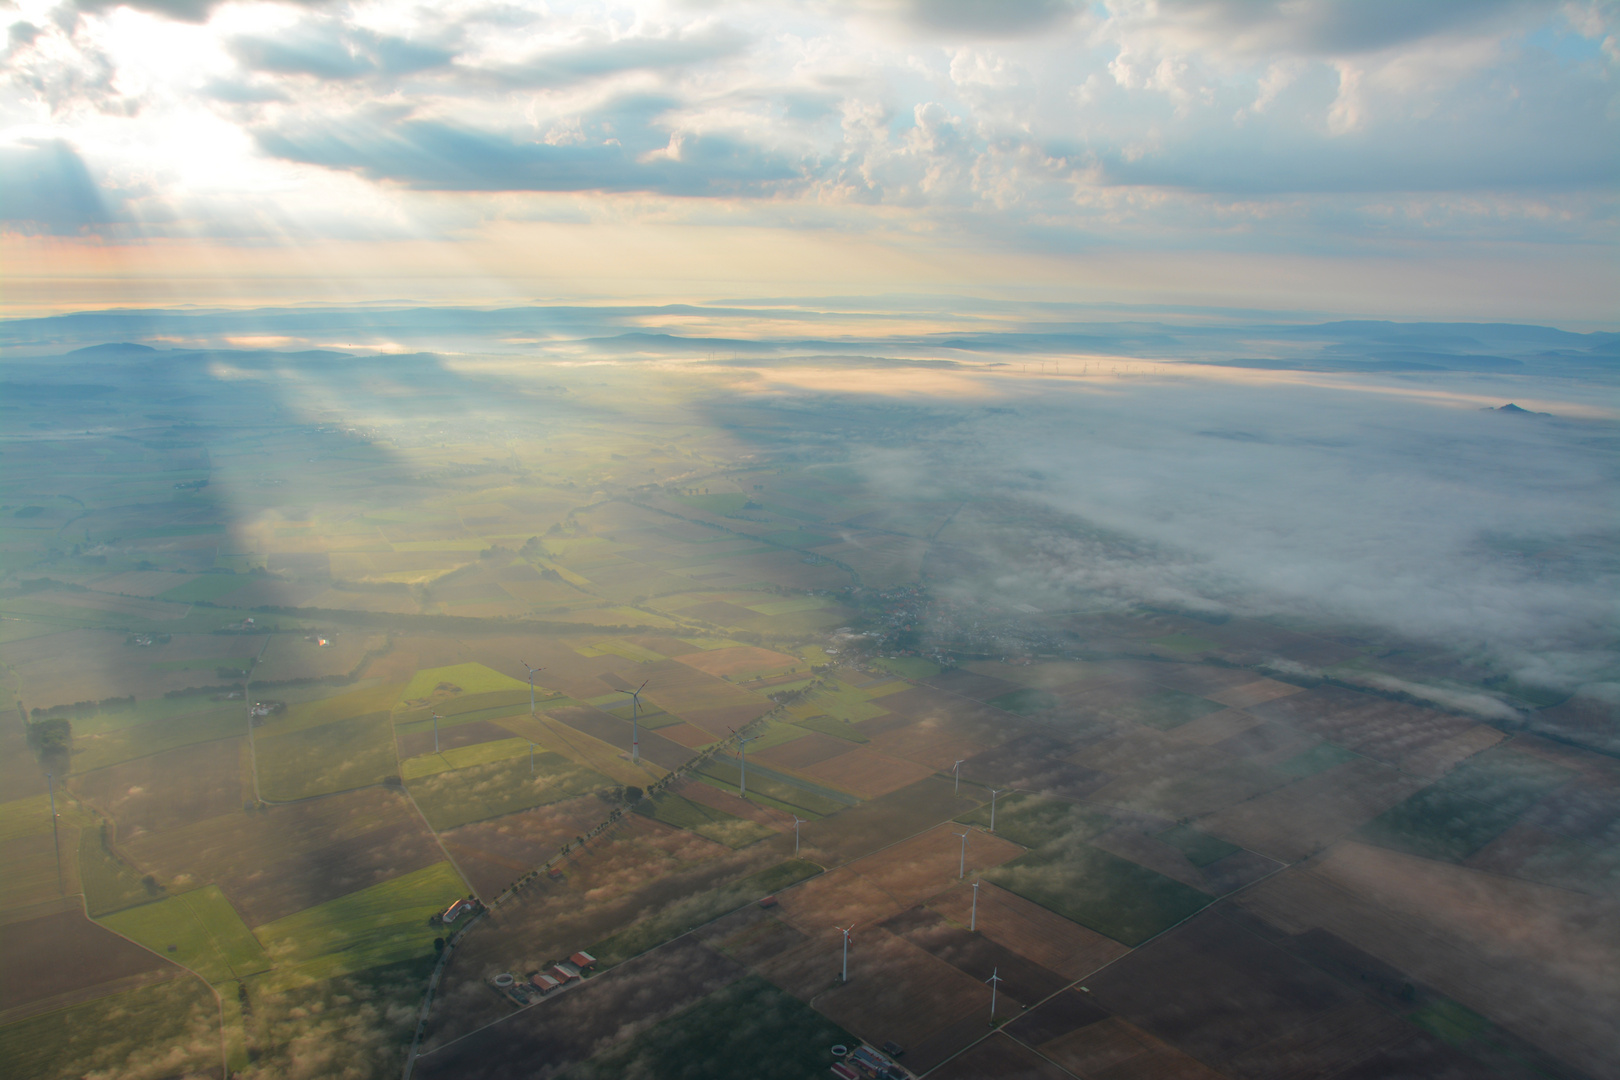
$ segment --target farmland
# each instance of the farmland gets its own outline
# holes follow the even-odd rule
[[[1192,614],[1121,597],[1019,594],[1027,529],[1075,530],[1085,553],[1114,542],[966,474],[882,487],[861,463],[863,432],[902,447],[956,421],[848,407],[812,439],[783,419],[810,399],[716,405],[665,365],[559,364],[544,396],[462,396],[464,375],[424,359],[395,358],[445,391],[427,423],[333,365],[324,405],[266,394],[252,410],[198,368],[195,405],[106,403],[58,436],[8,441],[0,542],[0,888],[6,970],[38,973],[6,983],[0,1054],[34,1076],[233,1074],[249,1079],[401,1076],[442,938],[456,937],[429,1003],[412,1079],[533,1073],[566,1076],[827,1076],[832,1042],[901,1042],[913,1074],[1231,1077],[1413,1074],[1604,1075],[1620,844],[1606,713],[1580,701],[1469,712],[1468,694],[1511,696],[1462,658],[1319,622]],[[589,979],[522,1007],[489,983],[500,972],[522,979],[583,949],[599,958]],[[429,918],[470,894],[488,909],[449,928]],[[639,761],[632,760],[629,691],[641,688]],[[989,1027],[990,975],[999,977],[997,1029]],[[850,982],[841,982],[842,934],[850,926]]]

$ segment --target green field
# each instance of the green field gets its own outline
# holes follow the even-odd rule
[[[443,927],[430,925],[427,918],[467,892],[467,886],[449,862],[443,862],[316,906],[256,928],[256,933],[277,970],[270,978],[282,986],[320,979],[432,954],[432,939],[442,934]]]
[[[1456,768],[1442,780],[1418,792],[1365,825],[1358,835],[1374,844],[1430,858],[1460,862],[1508,829],[1526,809],[1574,776],[1571,770],[1509,750],[1491,750],[1480,754]]]
[[[805,860],[790,859],[732,883],[686,897],[639,921],[627,929],[589,947],[587,951],[597,958],[603,970],[627,960],[740,907],[822,872],[822,867]]]
[[[884,657],[872,661],[870,666],[908,679],[917,680],[928,678],[940,673],[941,669],[938,665],[918,657]]]
[[[1073,802],[1052,796],[1018,793],[997,799],[995,817],[997,835],[1031,849],[1068,837],[1088,839],[1112,826],[1113,822],[1103,814],[1086,809]],[[955,819],[960,823],[989,828],[991,817],[991,807],[987,804]]]
[[[183,976],[53,1011],[0,1027],[0,1072],[7,1076],[35,1080],[80,1080],[85,1077],[165,1076],[218,1076],[220,1061],[218,1011],[214,997],[199,979]],[[164,1070],[154,1074],[149,1067],[160,1061]]]
[[[205,711],[149,721],[96,734],[78,736],[73,740],[72,771],[80,774],[126,761],[193,744],[246,734],[246,708],[242,701],[226,703],[209,703],[212,707]]]
[[[158,599],[184,603],[211,602],[228,593],[244,587],[255,580],[252,576],[231,574],[204,574],[158,594]]]
[[[260,795],[267,800],[287,801],[367,786],[398,774],[393,729],[388,713],[378,712],[292,732],[259,733],[255,739]]]
[[[830,815],[859,801],[853,797],[810,782],[775,774],[756,765],[749,767],[747,781],[748,798],[753,799],[757,795],[791,812],[807,811],[819,817]],[[740,790],[741,770],[736,758],[725,756],[710,759],[697,769],[698,778],[736,794]]]
[[[817,610],[829,606],[829,600],[818,596],[802,596],[793,598],[748,605],[749,609],[760,614],[772,616]],[[767,538],[777,542],[786,542],[779,539],[780,536],[789,534],[777,534]],[[789,546],[816,546],[808,543],[796,543]],[[820,537],[818,542],[827,543],[826,537]]]
[[[1313,748],[1272,767],[1273,771],[1294,779],[1305,778],[1357,759],[1358,754],[1332,743],[1324,742]]]
[[[163,895],[160,888],[145,885],[141,874],[108,850],[101,829],[89,826],[80,833],[77,855],[81,884],[88,913],[93,917],[147,903]]]
[[[407,781],[442,772],[521,757],[527,760],[532,744],[529,739],[512,738],[486,742],[406,759],[400,763],[400,775]],[[536,769],[543,751],[536,750]]]
[[[1036,688],[1023,688],[991,699],[987,703],[995,707],[1011,712],[1027,715],[1045,712],[1055,708],[1060,704],[1059,699],[1048,691]]]
[[[1213,901],[1211,897],[1156,872],[1075,839],[1053,842],[983,874],[986,879],[1124,944],[1134,946],[1179,923]]]
[[[1150,639],[1149,643],[1173,652],[1187,653],[1210,650],[1218,647],[1218,643],[1195,635],[1183,634],[1173,634]]]
[[[409,780],[408,785],[412,796],[433,828],[440,831],[614,786],[606,777],[549,751],[535,754],[532,776],[526,748],[523,756],[476,766],[434,773]]]
[[[1193,695],[1171,691],[1141,698],[1124,705],[1110,707],[1107,711],[1116,717],[1162,730],[1169,730],[1208,714],[1224,710],[1226,706]]]
[[[208,886],[101,918],[103,925],[187,967],[215,985],[267,970],[269,965],[266,953],[217,885]]]
[[[741,511],[750,500],[748,495],[740,493],[718,493],[714,494],[686,495],[678,496],[676,500],[684,505],[713,514],[725,514]]]
[[[412,700],[430,697],[440,683],[459,687],[462,694],[469,695],[521,689],[526,697],[529,688],[526,680],[519,680],[500,673],[482,664],[464,663],[443,667],[419,670],[399,695],[401,700]]]
[[[825,714],[820,714],[790,721],[793,725],[810,731],[817,732],[855,743],[865,743],[871,741],[861,734],[858,727],[850,721],[836,718]]]
[[[774,834],[772,830],[755,822],[743,819],[666,792],[642,800],[634,806],[634,811],[671,825],[688,830],[732,848],[738,848]]]
[[[564,1072],[565,1080],[604,1080],[627,1077],[656,1077],[660,1080],[821,1080],[832,1064],[831,1045],[859,1046],[859,1040],[806,1005],[757,976],[749,975],[591,1060]]]
[[[1178,825],[1157,834],[1156,838],[1180,851],[1194,866],[1204,867],[1244,849],[1186,825]]]

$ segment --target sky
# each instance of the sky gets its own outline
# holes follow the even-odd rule
[[[1614,326],[1617,161],[1620,157],[1620,3],[1498,0],[1005,0],[823,0],[760,4],[720,0],[616,5],[484,0],[273,3],[201,0],[2,0],[8,26],[0,72],[0,201],[7,315],[107,306],[393,300],[474,303],[565,297],[662,299],[927,293],[1109,303],[1178,303],[1414,318],[1512,319],[1586,328]]]

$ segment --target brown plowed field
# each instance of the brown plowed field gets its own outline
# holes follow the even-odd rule
[[[1445,993],[1544,1050],[1596,1076],[1615,1077],[1615,1016],[1620,1013],[1620,993],[1612,974],[1620,968],[1620,927],[1612,901],[1506,878],[1345,841],[1308,868],[1293,868],[1253,887],[1238,898],[1242,906],[1295,933],[1316,925]]]
[[[807,663],[791,656],[758,647],[742,646],[698,652],[689,652],[679,656],[679,662],[716,677],[798,667],[808,670]]]
[[[805,736],[776,746],[755,752],[755,758],[765,764],[788,769],[799,770],[848,752],[855,745],[849,741],[817,732],[813,732]]]
[[[797,950],[761,966],[760,974],[875,1046],[891,1039],[908,1048],[906,1063],[913,1071],[924,1071],[980,1034],[967,1021],[976,1013],[988,1024],[990,988],[901,938],[875,927],[857,927],[850,939],[848,984],[839,984],[843,936],[835,931],[818,933]]]
[[[716,741],[718,737],[713,733],[689,723],[681,723],[656,729],[660,736],[692,749],[705,746]]]
[[[963,797],[955,796],[950,782],[936,777],[929,777],[909,787],[842,811],[830,818],[805,825],[802,830],[806,856],[828,866],[854,859],[975,809],[981,804],[971,787],[964,787]]]
[[[1277,721],[1258,721],[1241,732],[1214,744],[1216,749],[1264,765],[1278,764],[1307,751],[1321,743],[1319,738]],[[1203,721],[1194,721],[1176,732],[1178,736],[1187,728],[1194,728]]]
[[[707,731],[715,738],[728,737],[734,729],[739,729],[773,709],[775,705],[767,700],[757,698],[751,701],[744,701],[733,705],[698,709],[689,709],[678,714],[690,723]]]
[[[856,874],[847,867],[840,867],[779,895],[780,917],[803,933],[813,936],[831,926],[868,925],[894,914],[906,905],[876,884]]]
[[[1214,701],[1233,707],[1244,708],[1302,692],[1302,687],[1263,678],[1256,681],[1214,691],[1203,695]]]
[[[81,910],[69,910],[6,926],[0,937],[0,969],[8,973],[0,982],[0,1011],[9,1020],[20,1019],[32,1005],[54,1005],[67,999],[82,1000],[127,986],[121,981],[155,972],[166,978],[185,974],[178,966],[90,921]]]
[[[1065,1080],[1070,1075],[1036,1053],[998,1032],[948,1062],[929,1076],[938,1080]]]
[[[1205,831],[1282,861],[1294,862],[1322,849],[1425,786],[1426,780],[1404,774],[1372,760],[1354,760],[1219,812],[1199,824]]]
[[[1255,706],[1251,711],[1260,716],[1280,720],[1378,760],[1404,768],[1420,752],[1477,726],[1474,720],[1335,687],[1321,687]]]
[[[1037,964],[1072,979],[1082,979],[1130,951],[1127,947],[1064,918],[1020,896],[984,882],[979,889],[977,931]],[[962,927],[969,925],[972,900],[972,886],[964,884],[930,900],[929,906]]]
[[[937,826],[927,832],[853,862],[847,868],[908,906],[953,887],[960,881],[958,869],[961,864],[961,832],[968,832],[966,859],[968,880],[978,873],[1024,854],[1023,847],[982,831],[952,823]]]
[[[1330,1076],[1372,1050],[1401,1043],[1409,1036],[1409,1024],[1348,986],[1219,914],[1215,907],[1144,946],[1086,981],[1091,993],[1104,1008],[1184,1052],[1231,1075],[1276,1080],[1302,1075]]]
[[[608,809],[602,800],[593,795],[586,795],[450,830],[441,836],[463,871],[475,877],[474,884],[482,896],[493,896],[516,877],[555,856],[562,844],[572,841],[602,821]],[[483,862],[477,875],[467,861],[467,855]]]
[[[934,774],[930,767],[892,757],[862,747],[797,770],[805,775],[857,795],[864,799],[870,799],[899,790]]]
[[[1110,1018],[1079,1029],[1040,1046],[1040,1052],[1072,1073],[1087,1078],[1145,1080],[1225,1080],[1221,1074],[1119,1018]]]
[[[949,726],[936,718],[928,718],[870,736],[870,748],[881,753],[921,764],[937,772],[949,772],[955,761],[968,759],[987,750],[987,744],[962,735],[953,734]],[[865,735],[868,728],[863,724],[861,729]]]
[[[1259,719],[1238,708],[1229,708],[1220,712],[1208,714],[1181,725],[1166,733],[1168,738],[1179,743],[1187,743],[1205,746],[1222,745],[1262,723]],[[1318,740],[1310,739],[1311,744]]]
[[[417,1060],[416,1075],[424,1079],[474,1080],[557,1075],[569,1065],[587,1058],[599,1048],[646,1028],[738,979],[746,969],[688,937],[650,954],[632,960],[572,990],[516,1012],[488,987],[476,982],[447,990],[452,994],[479,994],[498,1004],[505,1018],[449,1046],[428,1053]]]
[[[233,812],[176,828],[120,840],[120,847],[140,865],[169,880],[185,873],[200,881],[217,881],[250,925],[257,925],[440,861],[443,857],[429,832],[400,793],[372,788],[246,813],[238,805]]]
[[[233,812],[241,814],[245,797],[241,769],[242,738],[230,738],[189,746],[118,764],[73,778],[74,792],[118,822],[120,839],[128,840],[143,831],[156,832]]]

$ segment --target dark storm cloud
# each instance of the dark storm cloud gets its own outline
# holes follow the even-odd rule
[[[72,235],[92,226],[108,223],[113,218],[99,188],[73,145],[63,140],[26,140],[19,145],[0,147],[0,190],[5,196],[0,202],[0,220],[23,229],[58,235]]]
[[[435,119],[399,119],[380,113],[315,124],[295,123],[257,133],[264,151],[285,159],[356,172],[373,179],[393,181],[421,190],[472,191],[651,191],[679,195],[759,191],[797,179],[802,174],[794,162],[758,147],[724,135],[671,135],[651,123],[671,102],[655,97],[625,99],[594,115],[585,130],[612,130],[613,136],[555,145]]]

